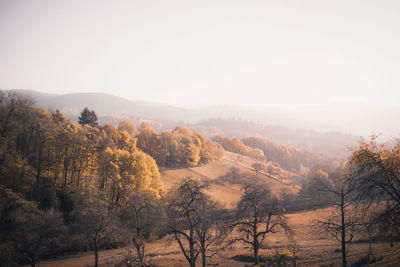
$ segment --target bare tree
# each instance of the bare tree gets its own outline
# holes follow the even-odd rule
[[[90,204],[83,218],[82,224],[84,232],[86,233],[88,243],[94,253],[95,259],[95,267],[99,266],[98,265],[99,251],[106,243],[111,241],[115,238],[118,228],[118,222],[116,214],[106,202],[99,198]]]
[[[316,222],[319,230],[323,232],[331,234],[341,245],[342,259],[342,266],[347,267],[347,244],[352,241],[356,227],[361,225],[360,221],[354,210],[353,194],[354,192],[353,188],[342,178],[338,178],[332,187],[329,183],[321,183],[318,189],[321,193],[325,193],[330,201],[329,204],[335,207],[335,211],[334,214]]]
[[[162,212],[161,205],[157,199],[150,193],[141,193],[135,192],[130,198],[127,203],[127,206],[121,211],[123,223],[128,227],[130,235],[130,239],[134,245],[136,250],[140,266],[145,266],[145,244],[160,224],[160,220],[162,220]]]
[[[194,228],[196,241],[200,247],[200,251],[202,260],[202,266],[205,267],[207,261],[208,253],[210,246],[214,244],[221,243],[231,231],[231,229],[227,223],[228,216],[228,212],[224,209],[220,208],[217,202],[211,200],[208,196],[204,196],[201,200],[196,211],[196,215],[198,223]]]
[[[280,229],[284,230],[286,233],[291,234],[291,232],[284,216],[284,210],[278,207],[276,199],[274,198],[266,184],[248,184],[242,187],[244,192],[240,200],[237,205],[236,212],[237,219],[233,226],[241,235],[241,236],[230,241],[232,243],[240,241],[252,246],[254,255],[254,263],[259,264],[259,253],[260,245],[269,233],[275,233]]]
[[[195,228],[199,223],[199,218],[196,212],[205,195],[204,192],[205,185],[203,185],[197,180],[186,178],[181,183],[176,190],[175,189],[169,199],[168,208],[167,210],[169,219],[169,230],[174,236],[180,247],[183,254],[187,260],[191,267],[195,267],[197,258],[200,252],[200,248],[196,242],[195,232]]]
[[[217,203],[211,200],[205,192],[206,185],[196,180],[189,178],[185,178],[173,192],[169,198],[168,210],[169,224],[170,232],[173,234],[190,266],[195,266],[196,261],[198,256],[201,255],[202,261],[202,266],[206,266],[206,260],[208,256],[208,251],[211,245],[223,240],[229,231],[222,221],[226,213]]]

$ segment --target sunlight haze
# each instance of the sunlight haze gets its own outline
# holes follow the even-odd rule
[[[13,89],[28,89],[51,93],[92,92],[110,93],[133,100],[143,100],[182,105],[217,104],[233,104],[284,107],[327,104],[334,102],[358,102],[388,106],[398,106],[400,80],[398,74],[400,58],[400,3],[396,1],[46,1],[16,1],[0,0],[0,88],[4,90]]]

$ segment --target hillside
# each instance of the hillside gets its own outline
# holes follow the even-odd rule
[[[238,119],[211,118],[199,122],[192,127],[200,133],[207,136],[215,136],[219,135],[231,138],[243,138],[255,136],[268,138],[282,144],[286,144],[292,146],[296,146],[301,149],[305,149],[313,151],[320,154],[343,157],[347,156],[348,148],[360,141],[361,137],[347,133],[343,133],[336,131],[322,132],[318,132],[314,130],[303,128],[295,128],[295,129],[276,124],[271,125]]]
[[[295,182],[290,181],[290,177],[292,174],[281,169],[278,175],[279,179],[274,178],[261,173],[255,173],[257,172],[250,166],[257,161],[245,156],[225,151],[224,158],[206,165],[195,167],[174,169],[160,168],[161,179],[167,191],[177,183],[184,177],[193,177],[201,180],[209,185],[208,192],[212,197],[213,199],[225,204],[229,207],[232,207],[235,202],[239,200],[241,194],[240,187],[241,189],[240,178],[237,178],[237,183],[232,183],[230,173],[232,168],[236,167],[240,177],[249,177],[249,182],[254,181],[254,179],[260,179],[270,186],[271,191],[276,195],[279,196],[283,193],[294,194],[298,192],[299,188]]]

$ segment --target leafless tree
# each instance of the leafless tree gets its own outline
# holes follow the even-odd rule
[[[239,242],[243,242],[252,246],[254,255],[254,263],[259,264],[259,253],[260,245],[269,233],[275,233],[279,230],[284,230],[287,234],[292,235],[284,215],[284,209],[278,207],[277,202],[267,186],[264,184],[248,184],[242,187],[244,192],[240,200],[237,205],[236,212],[236,222],[234,222],[233,227],[238,231],[241,236],[233,239],[229,243]]]
[[[211,245],[216,244],[220,244],[226,237],[231,231],[231,229],[227,223],[227,219],[229,219],[228,212],[219,206],[216,202],[211,200],[208,196],[204,196],[201,200],[196,211],[196,215],[198,223],[194,228],[196,241],[200,247],[200,251],[202,260],[202,266],[205,267],[207,262],[208,252]]]
[[[84,216],[82,222],[82,226],[87,238],[89,245],[94,252],[95,260],[95,267],[98,267],[99,250],[108,242],[112,241],[115,237],[117,233],[118,228],[118,217],[116,213],[111,209],[110,205],[103,200],[99,198],[90,203]]]
[[[132,195],[127,203],[127,205],[121,212],[122,221],[129,231],[130,240],[134,245],[138,258],[140,266],[145,266],[145,245],[162,221],[162,207],[159,201],[151,193],[136,193],[132,194]]]
[[[199,203],[204,199],[204,192],[205,185],[203,185],[197,180],[186,178],[181,183],[176,190],[175,189],[169,199],[167,212],[169,219],[169,225],[170,231],[179,245],[183,254],[187,260],[191,267],[195,267],[196,261],[200,253],[200,248],[196,243],[195,232],[195,228],[199,223],[199,219],[196,212],[199,207]]]
[[[186,178],[180,184],[173,192],[169,198],[168,210],[169,224],[170,231],[179,245],[185,257],[191,266],[195,266],[198,256],[201,255],[202,259],[202,265],[206,266],[207,251],[211,245],[222,239],[226,236],[228,229],[223,227],[220,220],[224,213],[223,209],[219,209],[218,205],[207,196],[205,192],[206,186],[197,180]]]
[[[356,227],[361,225],[360,219],[354,211],[354,206],[353,197],[354,191],[352,186],[342,177],[336,180],[333,186],[331,186],[326,183],[321,183],[318,189],[321,193],[325,193],[330,201],[329,204],[335,207],[335,211],[333,215],[317,221],[318,230],[322,233],[329,233],[341,244],[342,260],[342,266],[347,267],[347,244],[352,241]]]

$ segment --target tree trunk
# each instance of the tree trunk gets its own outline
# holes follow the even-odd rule
[[[190,245],[189,243],[190,251],[190,265],[191,267],[195,267],[195,257],[194,253],[195,255],[194,248],[194,240],[193,242],[194,236],[193,227],[191,227],[190,230],[190,241],[189,239]]]
[[[95,267],[98,267],[98,249],[96,248],[94,252],[95,252]]]
[[[206,253],[204,247],[201,251],[202,257],[202,266],[205,267],[206,267]]]
[[[258,257],[259,246],[257,241],[255,241],[253,245],[254,253],[254,262],[255,264],[259,264],[259,255]]]
[[[144,255],[143,251],[144,253],[144,246],[142,251],[140,244],[139,243],[137,243],[141,241],[136,242],[136,240],[133,240],[134,243],[136,248],[137,253],[140,263],[141,266],[143,266]]]
[[[38,163],[37,168],[36,181],[37,187],[39,184],[39,183],[42,171],[42,147],[39,148],[38,157]]]
[[[341,212],[341,236],[342,254],[342,266],[345,267],[347,266],[346,257],[346,238],[345,219],[344,200],[344,193],[342,188],[341,193],[341,206],[340,204]]]
[[[259,250],[259,245],[257,237],[257,220],[255,217],[253,228],[253,244],[254,258],[254,262],[255,264],[259,264],[259,258],[258,254]],[[256,212],[255,213],[256,215]]]

